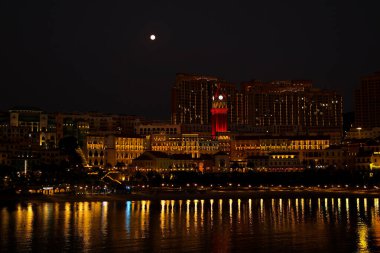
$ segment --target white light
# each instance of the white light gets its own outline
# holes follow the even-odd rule
[[[220,99],[218,100],[223,100],[223,96],[221,95],[220,94],[218,98]]]
[[[153,33],[151,36],[150,34],[150,38],[152,41],[156,39],[156,37]]]

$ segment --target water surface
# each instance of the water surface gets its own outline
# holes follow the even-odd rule
[[[380,251],[380,225],[379,198],[284,198],[280,199],[232,199],[186,200],[138,201],[115,202],[31,203],[0,206],[0,251],[5,252],[209,252],[359,252],[373,252]]]

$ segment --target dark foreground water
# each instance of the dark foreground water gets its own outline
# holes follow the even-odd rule
[[[184,200],[106,202],[42,203],[14,204],[0,207],[0,248],[2,252],[160,252],[164,251],[177,252],[350,252],[373,252],[380,251],[380,225],[379,198],[340,198],[284,199],[242,199]]]

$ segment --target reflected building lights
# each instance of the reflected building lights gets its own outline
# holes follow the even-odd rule
[[[222,219],[223,215],[222,217],[223,213],[223,201],[221,198],[219,201],[219,222],[222,223]]]
[[[69,237],[70,233],[71,217],[72,215],[71,210],[72,204],[68,202],[66,202],[64,206],[64,226],[63,224],[64,230],[64,237],[67,238]],[[65,240],[65,244],[67,244],[70,242],[67,240]]]
[[[194,223],[193,221],[195,231],[197,231],[198,227],[198,202],[199,202],[196,198],[194,201]]]
[[[360,205],[359,198],[357,198],[356,201],[356,209],[358,210],[356,210],[358,215],[360,215]]]
[[[232,224],[232,208],[233,200],[231,199],[229,199],[229,210],[230,224]]]
[[[180,213],[182,213],[182,205],[183,201],[181,200],[179,200],[179,208],[178,208]]]
[[[160,219],[160,224],[161,234],[164,235],[165,235],[165,220],[166,222],[165,215],[165,208],[166,210],[165,204],[165,200],[161,200],[160,202],[161,206]]]
[[[349,212],[350,214],[349,200],[350,199],[346,198],[346,206],[345,204],[346,208],[347,218],[347,223],[350,224],[350,217]]]
[[[203,227],[203,225],[205,221],[204,220],[204,200],[202,199],[201,201],[200,199],[201,207],[200,213],[201,212],[200,216],[201,224],[200,222],[202,229]]]
[[[26,223],[25,228],[25,240],[29,242],[32,242],[33,230],[33,218],[34,216],[32,203],[28,203],[25,218]],[[52,205],[51,203],[48,204]]]
[[[313,209],[311,208],[313,208],[312,205],[312,199],[309,199],[309,211],[311,214]]]
[[[190,232],[190,200],[187,200],[186,203],[186,230],[189,235]]]
[[[357,244],[358,252],[360,252],[365,253],[370,252],[368,242],[368,227],[364,222],[363,224],[362,222],[358,224],[358,235]]]
[[[241,199],[238,199],[238,212],[237,216],[239,224],[241,221]]]
[[[108,220],[108,202],[104,202],[106,201],[102,202],[101,211],[101,221],[102,219],[101,226],[101,230],[103,235],[106,236],[108,231],[107,232]]]
[[[337,201],[338,203],[338,214],[340,217],[341,213],[341,200],[339,197]]]
[[[249,199],[248,202],[249,219],[249,223],[251,224],[253,223],[252,216],[252,199]]]
[[[125,222],[127,235],[130,236],[131,232],[131,201],[127,201],[126,204],[126,217]]]
[[[157,202],[157,206],[151,206],[151,201],[126,201],[120,211],[122,215],[120,220],[115,214],[120,210],[120,205],[112,202],[97,202],[53,203],[18,205],[12,211],[14,216],[10,217],[9,210],[2,208],[0,212],[3,218],[0,222],[1,235],[2,239],[14,243],[14,251],[23,251],[23,247],[31,247],[39,236],[46,231],[52,231],[61,237],[62,247],[66,250],[72,250],[80,244],[81,249],[90,251],[95,248],[118,243],[122,240],[133,245],[141,244],[142,251],[151,249],[146,248],[147,240],[153,239],[156,243],[164,241],[167,245],[156,250],[163,250],[170,245],[172,238],[180,238],[184,247],[191,245],[205,245],[202,240],[204,233],[218,233],[216,243],[229,238],[229,233],[248,233],[247,236],[282,235],[291,232],[295,237],[285,240],[292,240],[300,238],[300,248],[307,238],[313,242],[320,240],[322,250],[328,244],[330,239],[322,239],[331,233],[337,233],[336,238],[347,240],[348,235],[357,248],[357,252],[369,252],[380,247],[380,225],[379,198],[324,198],[318,199],[314,198],[254,199],[227,199],[223,204],[223,199],[165,200]],[[8,249],[7,242],[0,242],[1,249]],[[357,217],[355,207],[363,211]],[[13,228],[17,233],[3,233]],[[349,215],[349,204],[352,208],[353,215]],[[119,221],[124,224],[121,228],[117,226]],[[316,231],[303,230],[311,227]],[[321,238],[313,238],[314,233]],[[335,229],[329,229],[332,224]],[[221,215],[224,207],[225,214]],[[114,230],[115,226],[120,229]]]
[[[0,248],[4,248],[3,245],[3,244],[9,240],[8,237],[8,233],[5,232],[8,231],[9,231],[10,227],[9,221],[10,217],[9,213],[4,206],[2,209],[1,207],[1,213],[0,211],[1,218],[0,222],[1,226],[0,229],[1,237],[2,237],[0,241]]]
[[[210,218],[211,226],[213,226],[213,208],[214,200],[212,199],[210,199]]]

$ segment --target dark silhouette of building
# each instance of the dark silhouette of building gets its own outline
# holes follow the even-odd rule
[[[359,88],[355,92],[355,123],[356,127],[361,128],[367,128],[380,127],[380,75],[380,71],[371,75],[365,76],[361,78],[361,83]]]

